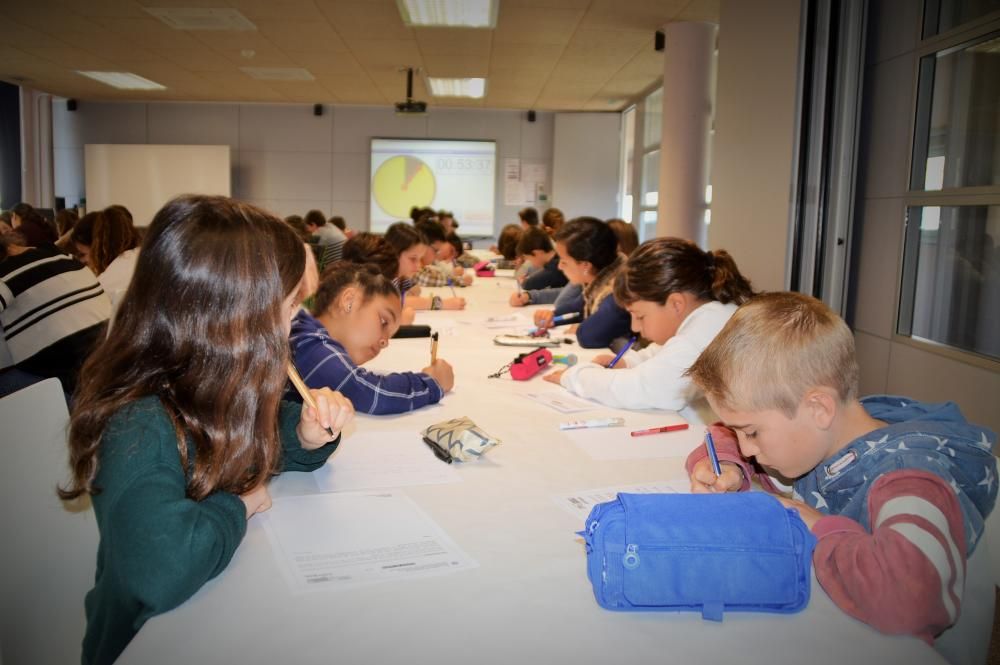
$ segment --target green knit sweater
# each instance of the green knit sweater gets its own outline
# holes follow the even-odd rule
[[[198,502],[186,497],[186,478],[178,455],[174,428],[158,397],[146,397],[114,414],[102,438],[96,484],[101,490],[92,500],[100,534],[95,585],[85,598],[87,624],[82,657],[83,664],[103,665],[112,663],[148,619],[178,606],[227,566],[246,531],[246,509],[239,496],[219,491]],[[315,451],[303,450],[295,430],[300,418],[301,404],[281,403],[280,432],[283,449],[282,470],[310,471],[320,467],[336,448],[339,439]]]

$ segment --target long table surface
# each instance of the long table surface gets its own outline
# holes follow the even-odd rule
[[[456,465],[463,482],[400,488],[478,564],[476,568],[423,579],[403,579],[351,589],[294,594],[281,573],[260,519],[250,519],[247,535],[227,569],[178,608],[148,621],[118,662],[149,665],[160,663],[420,663],[711,663],[912,664],[945,662],[934,650],[914,638],[885,636],[840,612],[813,578],[811,601],[805,610],[793,616],[729,612],[721,623],[705,621],[696,613],[616,613],[597,606],[586,573],[580,521],[559,507],[552,497],[582,490],[684,478],[683,458],[700,440],[700,429],[632,440],[635,446],[655,445],[665,452],[662,458],[596,460],[557,426],[568,419],[622,416],[627,426],[585,436],[628,437],[628,431],[677,421],[674,413],[621,411],[598,405],[583,414],[563,414],[526,397],[524,393],[564,390],[537,377],[525,382],[486,378],[524,349],[496,346],[491,339],[502,331],[485,328],[485,318],[532,310],[513,310],[507,303],[514,280],[498,274],[461,291],[469,302],[465,311],[420,312],[418,321],[430,321],[440,332],[439,355],[455,365],[456,387],[440,404],[401,416],[358,416],[340,445],[351,446],[354,432],[378,432],[388,440],[409,439],[421,447],[420,431],[432,423],[465,415],[503,442],[478,461]],[[396,339],[368,367],[382,371],[420,368],[429,362],[428,339]],[[271,491],[276,503],[285,497],[319,492],[312,474],[288,472],[272,481]],[[597,354],[572,344],[564,349],[585,359]]]

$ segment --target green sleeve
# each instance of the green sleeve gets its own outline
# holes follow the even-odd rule
[[[114,541],[103,548],[108,558],[106,568],[117,572],[125,596],[133,598],[140,609],[136,618],[136,630],[149,618],[178,606],[227,566],[246,532],[246,508],[239,496],[219,491],[198,502],[186,497],[185,478],[169,465],[155,465],[130,478],[128,484],[115,493],[112,505],[101,511],[110,523],[102,526],[102,533],[114,534]]]
[[[283,449],[282,471],[312,471],[322,466],[337,448],[341,439],[341,435],[329,443],[315,450],[307,450],[303,448],[297,434],[296,429],[301,418],[302,405],[294,402],[282,402],[279,415],[279,432]]]

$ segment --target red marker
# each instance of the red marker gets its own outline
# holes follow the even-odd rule
[[[633,431],[629,434],[633,437],[649,435],[668,432],[685,430],[689,427],[688,423],[682,423],[668,426]]]

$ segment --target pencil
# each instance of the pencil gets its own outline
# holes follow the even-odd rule
[[[311,393],[297,371],[294,365],[289,363],[287,367],[287,374],[290,380],[306,404],[316,412],[318,418],[318,407]],[[331,428],[327,427],[323,428],[331,435],[331,440],[336,437]]]
[[[434,332],[431,336],[432,341],[431,348],[431,365],[434,365],[436,363],[437,355],[439,332]]]

